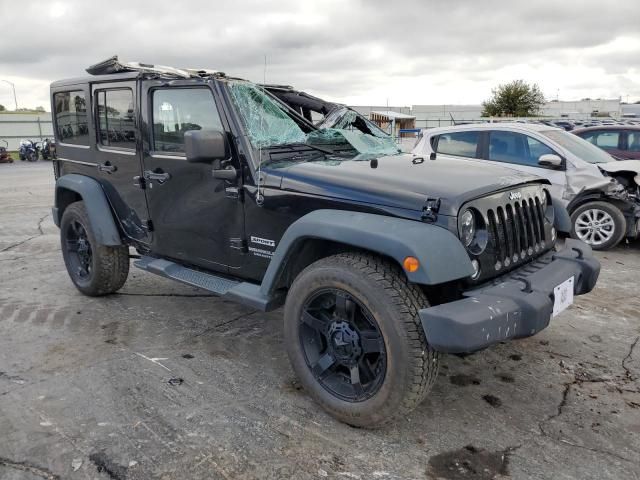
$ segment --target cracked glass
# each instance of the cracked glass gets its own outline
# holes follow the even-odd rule
[[[256,148],[265,148],[278,145],[295,144],[322,145],[329,147],[341,146],[355,150],[357,154],[376,155],[394,155],[401,152],[391,137],[385,135],[381,136],[376,136],[345,128],[324,128],[305,133],[284,108],[261,88],[248,82],[240,81],[229,82],[229,87],[232,99],[238,110],[251,144]],[[346,115],[340,125],[345,127],[354,121],[354,115]]]

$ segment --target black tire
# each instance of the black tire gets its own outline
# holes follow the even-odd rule
[[[573,211],[571,215],[572,225],[571,236],[588,244],[595,250],[607,250],[613,248],[625,238],[627,227],[626,220],[621,210],[616,206],[610,203],[602,201],[593,201],[581,205]]]
[[[38,153],[36,152],[29,152],[27,156],[27,160],[30,162],[36,162],[38,159]]]
[[[112,293],[120,289],[126,281],[129,270],[129,255],[127,246],[105,246],[97,243],[83,201],[71,203],[64,211],[60,225],[62,253],[67,270],[74,284],[83,294],[91,296],[100,296]]]
[[[425,398],[437,377],[439,356],[427,343],[417,311],[428,306],[427,298],[417,286],[408,283],[406,277],[395,264],[376,256],[360,253],[344,253],[316,261],[300,273],[289,290],[284,313],[286,347],[292,366],[305,390],[326,410],[337,419],[354,426],[374,428],[408,414]],[[373,319],[381,336],[384,352],[376,355],[384,355],[384,371],[379,383],[367,382],[377,388],[358,398],[345,398],[332,391],[317,378],[312,368],[307,349],[310,345],[305,332],[310,326],[302,320],[305,310],[316,297],[335,291],[346,295],[357,308],[362,308],[359,318]],[[337,299],[333,319],[328,320],[326,330],[329,334],[318,333],[318,337],[326,346],[325,353],[335,341],[330,333],[336,324]],[[336,361],[330,368],[336,371],[326,376],[341,375],[339,369],[348,368]],[[366,382],[359,386],[359,392],[364,393]],[[379,356],[375,372],[379,372],[381,363]],[[344,388],[348,388],[349,379],[343,378]],[[322,350],[316,343],[319,357]],[[362,340],[358,338],[359,345],[363,346]]]
[[[26,159],[24,155],[20,154],[19,153],[19,158],[21,161],[25,161],[25,159]]]

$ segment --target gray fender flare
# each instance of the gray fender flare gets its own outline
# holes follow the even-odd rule
[[[410,220],[374,214],[336,210],[316,210],[298,219],[286,231],[278,245],[268,267],[260,287],[260,293],[267,298],[273,294],[278,280],[296,249],[297,244],[307,239],[322,239],[341,243],[375,252],[393,258],[400,266],[408,255],[419,259],[420,266],[416,272],[406,272],[409,281],[416,284],[434,285],[470,276],[473,270],[468,254],[456,236],[443,227]]]
[[[570,234],[572,226],[571,219],[567,209],[560,200],[552,196],[551,200],[553,205],[554,211],[554,225],[557,231],[563,233]]]
[[[94,179],[87,176],[76,174],[69,174],[61,177],[56,181],[55,207],[53,209],[54,222],[59,226],[62,216],[59,193],[64,189],[76,192],[82,199],[85,205],[97,242],[102,245],[113,246],[122,244],[121,238],[117,227],[113,217],[112,211],[105,194],[99,183]]]

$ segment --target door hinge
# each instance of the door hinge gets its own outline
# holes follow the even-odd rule
[[[150,232],[154,231],[154,226],[152,220],[148,219],[150,220],[146,220],[144,225],[145,225],[146,230]]]
[[[229,187],[225,188],[225,195],[226,197],[231,199],[235,199],[241,202],[244,200],[243,189],[238,187]]]
[[[437,220],[438,213],[441,203],[440,199],[431,198],[427,198],[422,210],[422,217],[423,221],[434,222]]]
[[[234,249],[239,250],[244,253],[248,251],[247,247],[247,243],[245,239],[239,238],[231,238],[230,241],[230,248]]]

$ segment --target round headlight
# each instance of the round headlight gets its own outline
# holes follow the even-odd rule
[[[475,234],[475,218],[473,213],[471,210],[467,210],[461,215],[460,228],[460,237],[462,242],[465,247],[469,247],[473,241]]]

